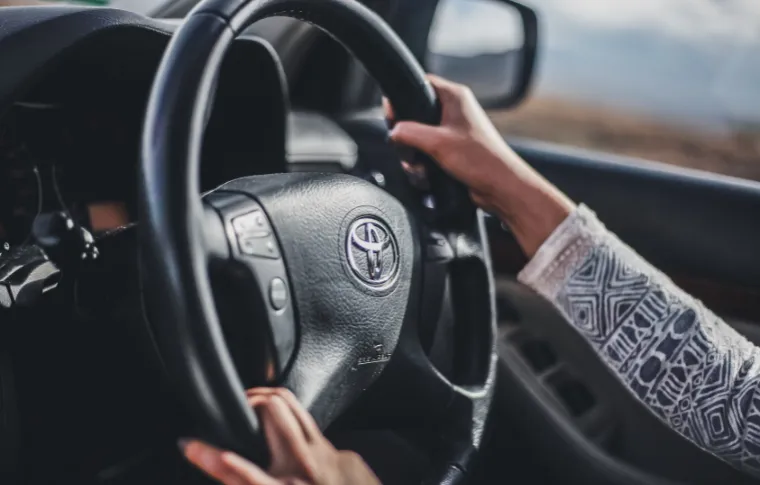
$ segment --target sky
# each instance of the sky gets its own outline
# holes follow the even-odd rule
[[[537,93],[572,98],[601,105],[638,111],[651,116],[711,129],[722,130],[738,122],[760,122],[760,0],[522,0],[538,12],[540,24],[540,46],[537,73]],[[495,7],[493,0],[442,0],[442,6],[436,21],[441,33],[431,38],[431,48],[457,55],[478,52],[495,52],[523,44],[516,16],[510,20],[502,4]]]
[[[538,92],[564,95],[615,107],[629,108],[659,117],[719,130],[738,122],[760,122],[760,0],[530,0],[530,4],[539,12],[542,26],[542,45],[538,76]]]
[[[546,16],[548,21],[574,22],[588,28],[599,29],[641,29],[679,38],[689,42],[700,44],[720,40],[733,43],[756,42],[760,27],[760,2],[756,0],[530,0],[530,3]]]

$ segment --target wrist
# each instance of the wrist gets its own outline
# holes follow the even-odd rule
[[[504,183],[494,197],[493,204],[497,217],[511,230],[527,257],[532,258],[541,245],[576,208],[576,204],[557,188],[537,173],[533,173],[526,177],[513,176],[509,179],[504,178]]]

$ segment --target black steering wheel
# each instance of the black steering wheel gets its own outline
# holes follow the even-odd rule
[[[222,58],[237,34],[254,22],[270,16],[290,16],[312,23],[338,40],[366,66],[393,104],[397,118],[437,124],[440,116],[436,95],[413,56],[381,18],[355,0],[205,0],[188,16],[167,47],[152,88],[143,136],[140,188],[140,243],[143,301],[167,370],[204,439],[264,464],[268,458],[259,423],[245,400],[244,386],[275,382],[291,389],[323,429],[361,396],[373,420],[411,423],[430,430],[438,449],[428,483],[457,483],[465,479],[470,461],[481,444],[495,380],[496,356],[493,278],[482,213],[461,195],[463,188],[431,164],[427,165],[437,208],[403,205],[387,192],[354,176],[329,174],[279,174],[238,178],[201,197],[199,178],[201,143]],[[430,316],[422,302],[432,291],[440,298],[446,290],[453,304],[455,346],[452,368],[444,374],[432,365],[420,340],[420,324]],[[219,322],[236,321],[234,332]],[[240,350],[241,342],[255,342]]]

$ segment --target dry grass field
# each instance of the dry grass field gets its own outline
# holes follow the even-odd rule
[[[731,133],[723,134],[676,126],[642,116],[552,98],[533,98],[514,111],[506,112],[497,111],[491,112],[492,120],[502,132],[507,134],[641,158],[760,181],[760,126],[735,130]]]

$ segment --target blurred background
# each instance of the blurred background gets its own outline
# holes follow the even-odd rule
[[[538,12],[540,29],[535,80],[531,96],[516,108],[489,110],[494,123],[505,134],[648,159],[760,181],[760,0],[532,0],[524,2]],[[431,37],[429,68],[445,76],[468,82],[478,94],[477,79],[495,79],[493,55],[505,56],[505,45],[519,53],[524,39],[509,33],[520,32],[518,15],[508,16],[501,2],[442,0]],[[469,58],[466,63],[450,61],[457,56]],[[504,29],[511,21],[517,27]]]

